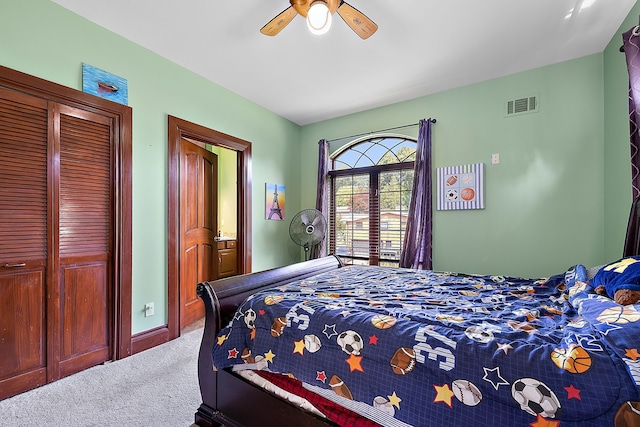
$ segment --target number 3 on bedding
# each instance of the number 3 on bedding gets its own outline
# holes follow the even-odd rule
[[[303,303],[298,303],[292,307],[286,315],[287,327],[291,327],[292,322],[296,323],[299,330],[305,330],[308,328],[310,319],[308,314],[298,314],[297,311],[300,308],[305,311],[309,314],[313,315],[315,312],[314,308],[309,307]]]
[[[425,356],[422,352],[428,353],[428,359],[436,361],[440,357],[445,358],[439,362],[439,368],[443,370],[448,371],[455,367],[455,357],[452,352],[448,349],[440,347],[433,348],[432,346],[426,343],[427,339],[427,336],[434,338],[454,349],[456,348],[456,342],[426,327],[420,327],[415,336],[415,340],[419,342],[414,347],[414,352],[417,362],[424,364],[426,360]]]

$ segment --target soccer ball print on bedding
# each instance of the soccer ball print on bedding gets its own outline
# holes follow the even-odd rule
[[[560,416],[561,410],[561,405],[555,393],[545,384],[540,381],[533,378],[520,378],[513,383],[511,392],[514,400],[520,405],[521,409],[535,416],[540,415],[546,418],[556,418]]]
[[[248,329],[254,329],[255,327],[255,322],[257,317],[256,313],[253,309],[249,308],[244,314],[244,321]]]
[[[345,353],[350,354],[359,355],[364,345],[362,338],[358,333],[352,330],[348,330],[339,334],[337,338],[337,343]]]

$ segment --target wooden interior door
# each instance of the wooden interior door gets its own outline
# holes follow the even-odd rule
[[[113,236],[113,175],[112,170],[113,142],[113,124],[111,119],[97,114],[66,106],[59,106],[60,135],[59,144],[58,195],[58,227],[54,227],[59,249],[59,285],[60,291],[58,303],[52,310],[59,310],[60,323],[59,365],[62,377],[112,359],[112,319],[113,295],[112,258]],[[52,336],[57,337],[56,330]]]
[[[182,306],[180,298],[181,290],[181,260],[183,256],[181,250],[181,214],[180,210],[182,163],[182,145],[184,139],[235,151],[237,156],[236,180],[237,200],[237,269],[236,274],[251,273],[252,263],[252,192],[251,143],[240,139],[176,117],[168,115],[168,248],[168,287],[168,314],[167,325],[168,339],[174,339],[180,335]]]
[[[215,280],[218,276],[218,261],[216,236],[217,224],[217,181],[218,167],[216,155],[184,139],[181,139],[180,182],[180,283],[179,288],[180,310],[180,330],[204,316],[204,306],[196,293],[196,285],[202,281]]]
[[[43,384],[47,382],[46,297],[47,286],[48,242],[47,234],[50,208],[48,201],[48,103],[42,99],[18,94],[0,88],[0,326],[0,399]]]

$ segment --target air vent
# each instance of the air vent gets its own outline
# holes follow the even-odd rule
[[[519,98],[506,101],[506,105],[505,116],[508,117],[515,115],[525,114],[529,113],[538,112],[539,109],[538,98],[537,96],[530,96],[528,97]]]

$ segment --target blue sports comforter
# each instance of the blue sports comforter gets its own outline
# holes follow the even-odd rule
[[[596,295],[588,284],[586,268],[579,265],[564,274],[537,280],[498,276],[485,276],[364,266],[350,266],[258,293],[243,302],[230,324],[220,332],[213,353],[214,370],[239,365],[292,375],[304,382],[330,390],[343,398],[363,402],[371,406],[370,412],[384,414],[414,426],[490,426],[521,427],[565,426],[596,427],[616,425],[625,417],[640,417],[640,312],[640,306],[619,306],[608,298]]]

